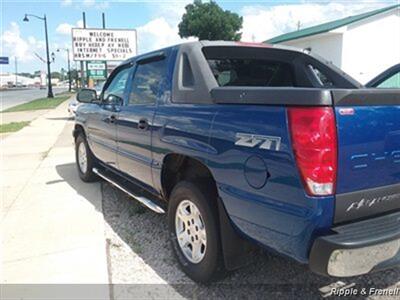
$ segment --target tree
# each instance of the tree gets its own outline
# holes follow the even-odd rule
[[[228,10],[224,10],[211,0],[209,3],[203,3],[199,0],[195,0],[193,4],[190,4],[185,7],[186,12],[184,14],[181,21],[178,26],[179,30],[179,34],[181,38],[194,36],[199,38],[199,40],[231,40],[238,41],[241,37],[241,33],[238,32],[242,27],[243,18],[237,14],[233,13]]]
[[[31,73],[23,72],[22,73],[18,73],[17,75],[30,78],[34,78],[34,77]]]
[[[60,72],[54,71],[56,72],[51,72],[51,77],[57,79],[61,79],[61,75]]]
[[[78,79],[79,79],[79,74],[77,70],[75,69],[71,69],[71,77],[73,80]],[[67,76],[69,76],[69,72],[67,72]]]
[[[80,79],[78,71],[76,69],[72,69],[71,72],[71,80],[74,81],[75,81],[75,86],[78,86],[79,80]],[[69,75],[69,72],[67,72],[67,79]]]

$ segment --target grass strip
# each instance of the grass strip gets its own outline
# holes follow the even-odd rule
[[[44,109],[49,109],[54,108],[61,104],[63,102],[70,98],[70,95],[63,95],[61,96],[57,96],[53,98],[41,98],[33,100],[29,102],[18,105],[7,109],[1,112],[9,112],[28,111]]]
[[[18,131],[29,124],[31,122],[27,121],[22,121],[20,122],[13,122],[4,124],[0,124],[0,133],[5,133],[14,132]]]

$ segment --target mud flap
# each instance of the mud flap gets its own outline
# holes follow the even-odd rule
[[[220,229],[220,233],[223,253],[225,268],[230,271],[242,267],[251,263],[252,259],[252,254],[257,249],[255,245],[252,244],[248,241],[239,236],[229,218],[221,199],[219,197],[218,202],[219,215]]]

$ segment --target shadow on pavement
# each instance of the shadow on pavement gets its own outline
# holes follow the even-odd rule
[[[66,121],[70,121],[74,120],[74,117],[72,116],[70,117],[60,117],[46,118],[48,120],[55,120]]]
[[[57,173],[62,177],[64,181],[68,183],[77,193],[83,197],[94,206],[96,210],[102,212],[101,203],[101,199],[98,198],[100,193],[96,190],[100,188],[98,182],[90,183],[86,183],[82,181],[79,177],[77,172],[75,163],[69,163],[67,164],[57,165],[56,168]],[[51,184],[55,183],[55,181],[50,181],[45,184]]]
[[[307,266],[299,264],[287,258],[262,251],[252,257],[253,262],[247,266],[230,273],[226,278],[210,285],[197,284],[190,280],[179,268],[169,244],[166,217],[165,215],[159,215],[148,210],[106,182],[101,182],[102,202],[92,197],[99,194],[90,192],[93,188],[98,188],[98,183],[85,183],[80,180],[75,169],[75,164],[57,165],[57,171],[64,180],[98,209],[102,211],[106,222],[112,231],[108,247],[111,264],[110,268],[115,298],[130,296],[135,298],[142,296],[157,295],[163,298],[167,295],[173,298],[177,296],[188,298],[256,298],[267,297],[283,299],[319,299],[324,293],[328,293],[333,285],[341,281],[343,285],[353,287],[359,290],[363,288],[386,288],[400,283],[400,268],[390,270],[360,277],[338,279],[323,277],[310,272]],[[145,266],[138,267],[138,257],[145,262]],[[138,284],[137,283],[166,282],[169,284]],[[121,285],[117,283],[128,283],[128,285]],[[381,300],[394,298],[378,298]]]

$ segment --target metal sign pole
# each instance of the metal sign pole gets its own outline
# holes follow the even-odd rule
[[[81,83],[81,88],[83,88],[85,84],[84,75],[84,62],[82,61],[80,61],[81,77],[80,79]],[[83,12],[83,17],[84,27],[85,29],[85,12]]]
[[[88,67],[88,63],[86,60],[85,64],[86,74],[86,84],[89,85],[89,80]],[[83,13],[83,28],[86,29],[86,20],[85,13]]]
[[[106,27],[105,18],[105,14],[103,11],[102,16],[102,24],[104,30]],[[104,61],[105,65],[105,72],[106,78],[104,79],[107,79],[108,75],[107,61]]]
[[[15,87],[17,87],[18,79],[17,75],[18,71],[17,64],[17,58],[15,55]]]

